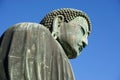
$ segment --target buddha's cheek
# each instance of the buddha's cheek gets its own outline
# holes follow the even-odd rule
[[[70,35],[68,39],[67,37],[68,41],[68,43],[72,46],[74,46],[76,43],[76,36],[74,35]]]

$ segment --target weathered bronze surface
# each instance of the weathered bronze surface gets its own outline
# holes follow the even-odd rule
[[[69,8],[65,8],[63,9],[55,10],[44,17],[40,24],[36,23],[32,23],[28,22],[24,23],[20,23],[13,26],[4,32],[4,33],[0,38],[0,80],[75,80],[74,75],[72,71],[72,69],[68,59],[76,58],[80,53],[85,46],[89,44],[87,39],[91,31],[91,26],[90,21],[86,14],[81,11],[74,9]]]
[[[6,77],[10,79],[7,80],[72,80],[74,79],[71,67],[67,57],[64,52],[64,51],[60,45],[52,38],[51,34],[48,29],[39,24],[33,23],[20,23],[22,24],[18,24],[13,27],[9,29],[5,32],[3,37],[1,38],[0,55],[2,55],[0,59],[0,64],[2,68],[0,68],[1,71],[2,69],[0,76],[1,74],[1,80],[3,80],[5,79],[5,74],[7,75]],[[2,70],[6,70],[4,74],[3,73],[4,71]],[[5,58],[5,62],[4,60]]]

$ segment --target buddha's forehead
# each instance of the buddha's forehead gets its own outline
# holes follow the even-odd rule
[[[87,20],[83,17],[79,16],[80,17],[77,17],[69,22],[76,24],[75,23],[83,27],[88,31],[89,30],[88,25],[88,24]]]

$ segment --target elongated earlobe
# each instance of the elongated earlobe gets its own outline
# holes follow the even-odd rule
[[[54,32],[52,32],[52,37],[53,35],[54,39],[58,39],[57,38],[58,35]]]
[[[62,23],[64,22],[64,17],[61,15],[59,15],[55,17],[53,21],[53,26],[52,37],[53,35],[54,39],[57,39],[58,35],[59,36],[61,24]]]

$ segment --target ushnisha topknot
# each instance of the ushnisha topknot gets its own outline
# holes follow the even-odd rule
[[[53,11],[49,13],[41,20],[40,24],[44,25],[45,27],[49,28],[49,29],[52,33],[52,28],[53,30],[52,26],[53,20],[57,15],[63,15],[64,17],[64,21],[67,22],[68,22],[79,16],[82,16],[83,17],[87,20],[89,28],[89,32],[91,32],[91,23],[89,17],[83,12],[79,10],[71,8],[63,8],[61,9],[53,10]]]

